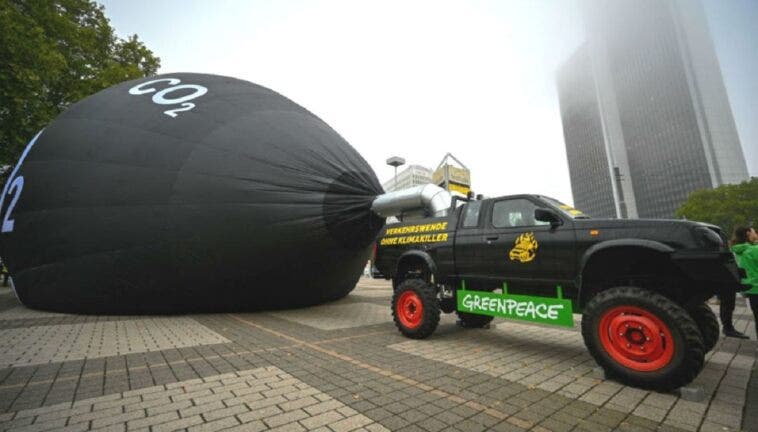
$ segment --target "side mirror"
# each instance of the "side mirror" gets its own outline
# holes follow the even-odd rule
[[[549,222],[552,227],[556,227],[562,225],[563,223],[562,219],[558,215],[557,213],[552,210],[543,208],[536,208],[534,214],[535,220],[542,222]]]

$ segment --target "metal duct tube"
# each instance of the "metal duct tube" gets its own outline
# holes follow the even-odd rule
[[[384,217],[396,216],[404,212],[422,210],[427,210],[431,216],[439,217],[447,215],[453,198],[449,192],[433,184],[426,184],[377,196],[373,202],[371,209],[377,214]]]

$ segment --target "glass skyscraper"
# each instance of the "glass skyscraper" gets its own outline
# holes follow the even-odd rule
[[[693,0],[621,0],[611,1],[590,0],[584,2],[587,41],[558,71],[557,83],[574,200],[577,207],[597,216],[670,218],[691,191],[748,180],[748,173],[714,48],[709,33],[702,5]]]

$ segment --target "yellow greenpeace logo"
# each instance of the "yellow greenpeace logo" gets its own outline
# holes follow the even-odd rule
[[[380,245],[384,246],[387,245],[401,245],[412,244],[427,243],[444,242],[448,240],[448,233],[439,233],[435,234],[416,235],[396,237],[384,238],[380,241]]]
[[[428,232],[441,231],[446,230],[448,222],[440,222],[438,223],[434,223],[418,225],[414,225],[394,228],[391,227],[386,229],[385,235],[411,234]]]
[[[519,261],[523,263],[529,262],[535,259],[537,250],[539,246],[537,241],[532,232],[522,234],[516,238],[514,247],[510,250],[509,255],[510,260],[515,261]]]

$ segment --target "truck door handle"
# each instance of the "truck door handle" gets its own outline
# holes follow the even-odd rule
[[[498,236],[488,236],[487,238],[486,236],[486,241],[490,242],[493,241],[497,240],[500,237]]]

